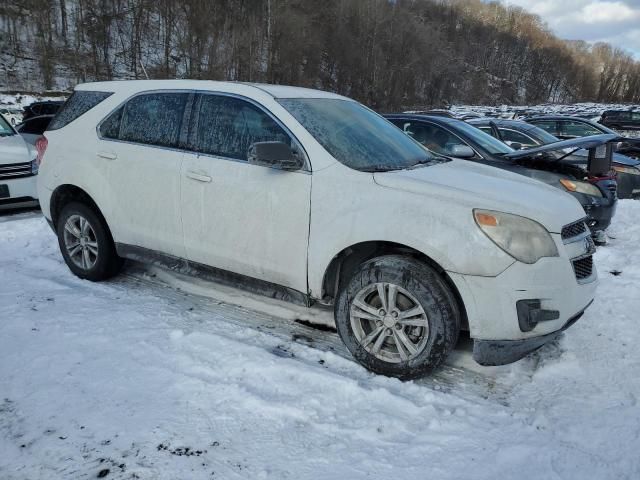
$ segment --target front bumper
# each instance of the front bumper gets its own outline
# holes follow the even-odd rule
[[[559,330],[548,334],[530,338],[518,340],[484,340],[474,339],[473,356],[474,360],[479,364],[485,366],[495,366],[508,364],[519,360],[559,337],[561,333],[579,320],[592,302],[584,309],[569,319],[563,327]]]
[[[0,208],[13,208],[38,204],[37,187],[36,183],[37,179],[36,175],[14,179],[0,179],[0,185],[7,185],[9,192],[9,197],[0,199]]]
[[[586,237],[572,243],[564,244],[557,233],[552,235],[561,256],[550,258],[542,258],[532,265],[515,262],[496,277],[484,277],[447,272],[457,288],[463,303],[468,320],[470,335],[483,351],[487,349],[494,350],[496,345],[511,345],[513,352],[530,352],[550,340],[547,335],[556,335],[586,309],[594,298],[597,285],[597,273],[594,266],[589,276],[578,278],[573,259],[579,259],[588,254],[590,250],[586,243]],[[539,310],[554,313],[541,316],[541,321],[529,329],[522,328],[517,309],[518,301],[539,301]],[[510,358],[517,359],[522,357],[511,353],[505,356],[508,362]]]

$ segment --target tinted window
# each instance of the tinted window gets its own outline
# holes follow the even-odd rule
[[[279,101],[324,148],[333,157],[345,165],[356,170],[369,171],[402,169],[424,162],[440,161],[388,121],[357,102],[339,99],[316,98],[314,99],[280,99]]]
[[[109,92],[85,91],[75,91],[64,104],[50,124],[47,130],[55,130],[63,127],[82,115],[113,94]]]
[[[151,145],[164,146],[177,146],[178,139],[188,94],[184,93],[154,93],[138,95],[127,102],[124,108],[118,136],[120,140]]]
[[[468,145],[458,137],[445,129],[432,123],[403,121],[400,123],[395,123],[402,128],[405,133],[432,151],[442,155],[449,155],[453,146],[458,145]]]
[[[105,119],[100,126],[100,135],[105,138],[115,139],[119,139],[119,133],[122,116],[125,107],[120,107]]]
[[[638,122],[636,121],[640,121],[640,112],[633,112],[632,115],[632,120]]]
[[[557,127],[557,122],[554,120],[540,120],[536,121],[529,122],[553,135],[557,136],[559,133]]]
[[[11,127],[4,117],[0,116],[0,136],[6,136],[13,135],[14,133],[13,129]]]
[[[268,115],[253,105],[243,100],[231,97],[212,95],[201,95],[197,104],[197,124],[191,135],[190,148],[194,151],[246,161],[249,148],[254,142],[277,141],[286,143],[291,146],[291,140],[288,134]]]
[[[520,132],[514,130],[501,128],[500,131],[504,142],[509,144],[514,143],[518,143],[525,147],[532,147],[538,144],[530,137]]]
[[[492,154],[499,154],[510,153],[515,151],[501,141],[482,131],[474,126],[462,121],[454,120],[450,125],[450,127],[460,134],[464,136],[474,144]]]
[[[17,128],[20,133],[27,134],[35,134],[40,135],[44,133],[51,121],[52,117],[48,116],[42,117],[35,117],[26,121]]]
[[[494,136],[493,134],[493,130],[491,127],[487,126],[479,126],[476,128],[478,128],[482,131],[490,135]]]
[[[596,128],[586,123],[575,121],[562,121],[560,123],[562,131],[562,136],[581,137],[601,134],[602,132]]]

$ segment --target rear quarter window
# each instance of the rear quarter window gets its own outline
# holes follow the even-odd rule
[[[51,122],[47,130],[57,130],[67,125],[88,111],[113,94],[112,92],[86,91],[75,91],[58,111],[57,114]]]

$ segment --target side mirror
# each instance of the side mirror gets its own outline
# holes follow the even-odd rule
[[[447,149],[451,156],[463,159],[471,158],[475,156],[475,151],[470,147],[468,145],[456,144]]]
[[[290,146],[285,143],[276,141],[270,142],[256,142],[251,145],[248,152],[248,161],[250,164],[288,171],[293,171],[300,170],[303,166],[303,161],[299,156],[295,155]]]
[[[504,142],[508,145],[515,150],[520,150],[524,147],[523,146],[521,143],[517,142]]]

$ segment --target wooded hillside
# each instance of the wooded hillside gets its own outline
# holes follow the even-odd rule
[[[153,78],[187,78],[220,79],[301,85],[335,91],[358,99],[375,108],[385,110],[439,106],[449,102],[482,103],[521,103],[591,101],[640,102],[640,64],[625,52],[605,44],[588,45],[583,42],[563,42],[549,32],[539,18],[518,8],[470,0],[33,0],[0,0],[0,87],[6,90],[68,89],[78,82],[108,79]]]

